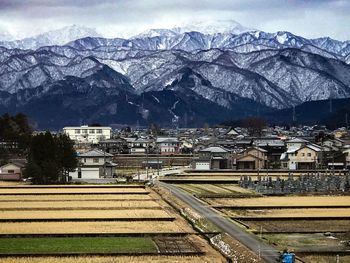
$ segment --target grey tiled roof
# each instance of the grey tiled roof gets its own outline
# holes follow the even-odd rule
[[[104,153],[103,151],[97,150],[95,149],[79,155],[79,157],[85,157],[83,158],[90,157],[113,157],[113,155],[108,153]]]

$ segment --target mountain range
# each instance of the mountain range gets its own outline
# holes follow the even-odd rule
[[[134,124],[148,125],[155,122],[164,125],[197,126],[206,123],[218,123],[224,120],[243,118],[256,115],[271,116],[271,112],[278,112],[312,101],[350,98],[350,41],[339,41],[329,38],[307,39],[288,32],[267,33],[253,29],[248,29],[233,21],[218,21],[214,23],[198,23],[191,26],[168,29],[153,29],[127,39],[121,38],[103,38],[95,30],[73,26],[47,33],[28,39],[12,41],[0,41],[0,106],[0,112],[25,112],[42,128],[59,128],[65,125],[74,125],[92,122]],[[322,116],[315,120],[307,119],[308,123],[320,121]]]

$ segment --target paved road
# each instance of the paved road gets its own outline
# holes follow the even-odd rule
[[[158,179],[158,173],[156,169],[149,170],[148,175],[148,177],[146,173],[143,173],[139,175],[134,175],[133,179],[135,180],[139,180],[143,181],[151,179],[155,180]],[[183,173],[183,172],[186,167],[172,167],[171,169],[167,168],[161,169],[159,171],[159,176],[163,176],[175,174],[179,174]]]
[[[255,235],[248,233],[240,228],[240,227],[229,221],[213,209],[205,205],[197,199],[191,195],[183,191],[172,185],[161,182],[159,182],[160,185],[166,188],[172,192],[175,196],[190,206],[200,214],[205,217],[210,221],[229,235],[243,244],[258,255],[259,249],[261,254],[262,259],[268,262],[278,262],[279,255],[278,251],[262,242],[258,239]]]

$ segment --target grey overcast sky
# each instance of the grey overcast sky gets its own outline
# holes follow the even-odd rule
[[[220,20],[231,19],[240,23],[244,26],[270,32],[283,31],[289,31],[295,34],[310,38],[326,36],[341,40],[350,40],[350,0],[104,0],[0,0],[0,32],[7,31],[19,37],[27,36],[69,25],[76,24],[94,28],[106,36],[111,37],[133,35],[150,28],[169,28],[196,20]]]

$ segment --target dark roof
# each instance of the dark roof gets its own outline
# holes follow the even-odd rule
[[[94,149],[96,150],[92,150],[82,154],[77,155],[80,157],[86,158],[87,156],[87,158],[92,157],[113,157],[113,155],[99,150]]]

